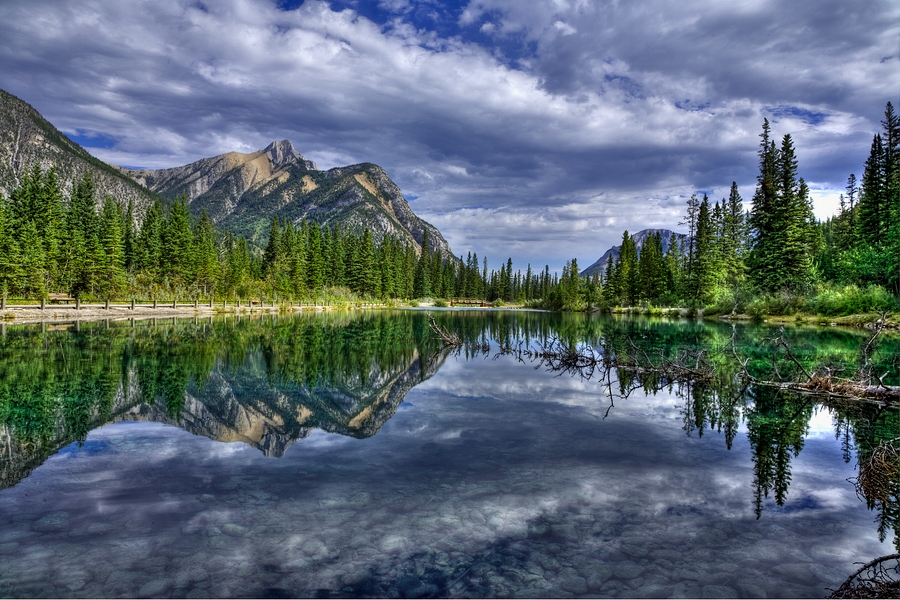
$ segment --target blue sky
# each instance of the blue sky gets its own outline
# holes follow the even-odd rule
[[[810,183],[819,218],[833,213],[849,173],[859,175],[887,101],[900,102],[900,4],[873,0],[618,1],[560,0],[386,0],[329,2],[324,0],[176,0],[58,1],[5,0],[0,30],[0,87],[34,105],[44,116],[100,158],[118,165],[168,168],[229,151],[254,151],[277,139],[290,139],[299,151],[325,168],[368,161],[382,165],[411,201],[412,209],[442,230],[457,254],[473,250],[496,266],[511,256],[516,267],[549,265],[556,271],[573,256],[584,268],[620,239],[623,229],[678,228],[686,198],[699,189],[721,199],[735,180],[748,203],[754,191],[757,141],[763,118],[769,118],[775,135],[793,134],[801,175]]]

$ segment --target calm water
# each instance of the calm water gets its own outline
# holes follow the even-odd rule
[[[6,327],[0,343],[0,595],[22,597],[574,597],[824,597],[864,561],[895,551],[895,525],[878,504],[871,511],[852,486],[857,457],[900,430],[897,411],[868,404],[830,403],[740,386],[726,377],[711,386],[670,386],[620,373],[607,381],[561,375],[497,354],[498,342],[559,338],[569,343],[607,343],[624,353],[628,337],[650,352],[685,347],[721,351],[729,345],[731,326],[603,319],[575,314],[438,312],[439,322],[470,340],[491,343],[491,351],[440,352],[423,313],[410,311],[268,318],[95,323],[53,331],[46,326]],[[852,370],[865,334],[831,329],[786,332],[800,360]],[[739,349],[759,371],[772,367],[765,342],[776,330],[742,325],[736,331]],[[895,373],[888,340],[875,362]]]

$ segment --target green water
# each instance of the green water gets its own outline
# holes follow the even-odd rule
[[[875,403],[816,398],[745,384],[737,375],[736,353],[756,378],[796,377],[802,368],[772,344],[782,337],[804,369],[828,367],[840,377],[855,374],[868,331],[626,319],[511,311],[434,311],[436,322],[468,342],[459,350],[443,350],[421,310],[250,318],[177,319],[4,327],[0,340],[0,545],[0,594],[18,596],[163,596],[167,597],[354,596],[719,596],[818,597],[855,569],[852,563],[888,553],[897,543],[897,505],[857,495],[851,482],[858,460],[900,432],[898,410]],[[551,340],[617,355],[705,361],[717,369],[710,382],[677,382],[617,368],[588,380],[498,351],[518,344],[535,349]],[[897,339],[884,335],[870,358],[873,368],[897,384]]]

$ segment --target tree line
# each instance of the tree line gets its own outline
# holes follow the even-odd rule
[[[718,202],[692,194],[683,223],[689,232],[683,241],[672,235],[666,253],[660,234],[651,235],[640,250],[626,230],[617,259],[609,262],[604,275],[562,286],[559,301],[576,305],[597,302],[608,306],[669,305],[733,309],[763,298],[780,298],[782,302],[800,302],[804,295],[814,296],[826,312],[854,289],[883,306],[896,307],[896,297],[900,296],[900,119],[887,102],[882,132],[875,135],[861,182],[851,173],[839,214],[822,222],[815,220],[808,185],[798,173],[798,162],[791,134],[786,134],[777,145],[767,119],[763,122],[759,152],[759,176],[749,210],[745,211],[736,183],[732,183],[729,197]],[[578,270],[574,259],[565,267],[564,280]]]
[[[186,197],[152,203],[139,221],[131,204],[124,206],[108,195],[99,204],[89,171],[73,183],[66,199],[55,171],[31,167],[8,199],[0,197],[0,294],[37,298],[59,291],[84,299],[141,297],[242,298],[263,296],[274,301],[348,297],[392,299],[470,297],[500,303],[513,302],[557,310],[623,306],[693,306],[733,310],[759,299],[779,297],[783,305],[815,291],[822,304],[848,302],[834,286],[870,286],[856,295],[896,307],[887,290],[900,297],[900,119],[888,102],[882,132],[875,135],[861,181],[851,173],[839,214],[821,223],[814,218],[808,186],[798,172],[798,159],[789,133],[777,145],[767,119],[762,125],[756,191],[746,212],[736,182],[720,202],[691,195],[684,220],[688,235],[664,240],[656,233],[640,246],[624,231],[619,255],[602,274],[581,278],[576,258],[566,263],[560,276],[545,269],[514,270],[511,258],[494,270],[474,252],[454,259],[432,248],[426,230],[418,247],[390,236],[376,244],[370,231],[357,232],[340,225],[273,218],[265,248],[256,248],[242,237],[218,231],[206,213],[192,218]]]

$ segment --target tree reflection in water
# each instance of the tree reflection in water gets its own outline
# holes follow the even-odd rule
[[[443,351],[424,313],[407,311],[338,313],[277,318],[227,318],[83,324],[68,330],[11,326],[0,340],[0,488],[13,486],[56,451],[72,442],[82,443],[92,429],[113,421],[150,420],[177,424],[194,433],[226,441],[243,441],[272,456],[280,456],[288,446],[317,428],[354,437],[371,437],[392,416],[410,389],[434,374],[451,354],[468,361],[497,355],[495,348],[557,372],[566,370],[537,352],[555,343],[558,348],[591,348],[599,368],[589,374],[603,387],[611,405],[638,390],[651,395],[666,389],[681,399],[682,426],[688,437],[718,431],[730,450],[742,425],[746,427],[754,468],[754,503],[757,519],[764,514],[766,497],[784,507],[791,480],[791,461],[802,452],[810,418],[819,411],[829,410],[846,460],[868,465],[877,448],[895,438],[900,427],[897,407],[878,403],[821,398],[745,383],[728,354],[733,336],[750,372],[761,373],[773,367],[772,354],[763,342],[773,331],[763,326],[742,326],[534,313],[475,311],[434,313],[435,322],[462,340],[461,347]],[[830,365],[834,371],[855,369],[862,333],[818,329],[784,331],[797,359],[809,365]],[[898,505],[899,469],[889,473],[878,495],[860,485],[861,497],[876,514],[880,538],[893,534],[896,547],[900,525]],[[885,381],[898,384],[890,353],[882,349],[870,358],[879,371],[892,373]],[[696,368],[697,373],[647,368],[650,362]],[[797,366],[782,357],[773,365],[784,374]]]

